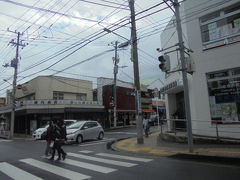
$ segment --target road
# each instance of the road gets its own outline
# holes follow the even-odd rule
[[[64,149],[68,154],[66,161],[51,161],[43,157],[44,150],[46,143],[43,141],[21,140],[11,141],[0,140],[0,179],[3,180],[15,179],[20,180],[45,179],[49,180],[56,179],[60,180],[65,179],[74,179],[79,180],[83,179],[104,180],[157,180],[161,179],[166,180],[207,180],[209,179],[214,180],[239,179],[240,171],[240,167],[221,164],[183,160],[144,154],[137,154],[126,152],[113,151],[113,150],[107,148],[106,144],[115,139],[136,136],[135,129],[131,128],[127,129],[118,129],[105,132],[105,138],[101,141],[91,141],[85,142],[79,145],[73,144],[64,146]]]

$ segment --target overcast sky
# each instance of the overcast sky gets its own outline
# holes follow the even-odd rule
[[[113,63],[112,58],[114,54],[112,43],[116,41],[120,43],[125,42],[130,39],[131,27],[129,23],[130,13],[127,0],[0,0],[0,65],[0,96],[5,96],[6,89],[11,89],[10,85],[13,75],[13,68],[10,67],[6,68],[1,66],[9,62],[16,56],[16,48],[9,43],[13,38],[15,42],[18,35],[9,31],[15,31],[24,33],[21,37],[22,43],[29,44],[19,51],[20,58],[18,72],[18,85],[40,75],[52,75],[58,71],[62,71],[54,75],[90,80],[96,85],[96,77],[104,77],[113,78]],[[149,83],[155,79],[159,78],[163,80],[163,73],[159,70],[157,58],[159,54],[156,50],[160,45],[160,34],[163,29],[172,16],[172,12],[168,9],[159,11],[167,6],[164,4],[154,7],[156,5],[162,2],[161,0],[136,0],[135,4],[136,16],[137,35],[139,39],[138,45],[140,76],[141,81]],[[125,68],[120,68],[118,74],[118,79],[130,82],[133,82],[133,65],[130,59],[130,46],[124,49],[119,49],[118,54],[120,59],[119,66],[128,66]],[[116,33],[107,33],[102,30],[106,27]],[[5,78],[9,82],[4,82]],[[144,18],[140,17],[147,16]]]

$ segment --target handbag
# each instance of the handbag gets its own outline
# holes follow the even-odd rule
[[[53,148],[54,144],[54,141],[51,141],[49,147],[52,148]]]

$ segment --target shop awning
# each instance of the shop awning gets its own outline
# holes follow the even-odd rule
[[[142,112],[150,113],[157,112],[155,110],[151,109],[142,109]]]

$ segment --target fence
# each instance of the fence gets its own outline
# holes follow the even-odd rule
[[[193,135],[204,136],[211,138],[214,138],[219,141],[225,139],[240,140],[240,120],[239,122],[233,121],[229,121],[226,123],[220,123],[216,121],[208,120],[199,120],[193,119],[191,120],[192,124],[192,129]],[[176,135],[181,132],[187,132],[187,124],[186,119],[162,119],[159,121],[166,122],[166,126],[168,127],[165,127]],[[163,132],[163,125],[164,123],[160,123],[161,131],[162,134]]]

